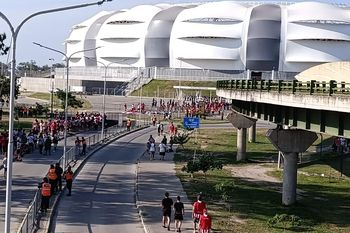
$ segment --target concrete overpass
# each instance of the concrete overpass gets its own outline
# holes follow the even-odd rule
[[[350,83],[332,81],[326,82],[318,82],[313,80],[308,82],[302,82],[295,80],[291,81],[253,80],[232,80],[228,81],[217,81],[217,95],[224,98],[232,99],[232,106],[234,110],[246,116],[269,121],[274,123],[288,125],[295,128],[324,133],[331,135],[350,138]]]
[[[337,82],[333,80],[322,82],[318,82],[314,80],[304,82],[295,80],[291,81],[255,80],[226,80],[228,81],[217,81],[217,95],[232,100],[232,106],[233,112],[227,117],[237,129],[237,160],[244,160],[246,157],[246,132],[249,127],[249,133],[255,133],[255,123],[256,119],[260,119],[272,122],[282,126],[273,130],[269,130],[266,135],[275,147],[284,154],[284,165],[282,203],[286,205],[293,205],[296,201],[297,171],[297,166],[298,154],[306,151],[309,146],[317,139],[316,133],[324,133],[335,136],[350,138],[350,83],[342,82]]]

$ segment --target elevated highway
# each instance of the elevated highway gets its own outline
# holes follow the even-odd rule
[[[228,81],[217,81],[217,95],[232,100],[232,107],[233,111],[228,117],[229,121],[237,128],[237,160],[242,160],[246,159],[246,134],[248,127],[250,134],[255,134],[256,120],[260,119],[282,125],[274,130],[270,129],[266,135],[274,146],[283,153],[284,161],[282,203],[285,205],[293,205],[296,201],[297,173],[297,163],[299,154],[305,152],[310,145],[317,139],[317,133],[324,133],[335,136],[350,138],[350,83],[342,82],[338,82],[333,80],[322,82],[318,82],[314,80],[304,82],[296,80],[291,81],[255,80],[226,80]]]
[[[350,83],[332,81],[326,82],[318,82],[313,80],[308,82],[302,82],[295,80],[291,81],[253,80],[231,80],[227,81],[217,81],[217,95],[224,98],[232,99],[232,106],[234,110],[246,116],[286,125],[295,128],[324,133],[331,135],[345,137],[350,137]]]

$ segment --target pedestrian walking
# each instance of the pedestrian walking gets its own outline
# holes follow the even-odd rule
[[[58,138],[57,134],[55,134],[52,141],[53,141],[54,148],[53,151],[54,153],[57,149],[58,142]]]
[[[162,219],[163,227],[168,229],[168,231],[170,231],[171,215],[171,209],[173,205],[173,200],[169,197],[169,193],[167,192],[165,192],[164,196],[165,196],[162,201],[162,205],[163,215]]]
[[[57,186],[57,176],[55,167],[52,163],[50,166],[50,168],[48,172],[48,179],[51,186],[51,193],[52,195],[55,194]]]
[[[84,137],[83,136],[81,140],[82,144],[82,155],[86,155],[86,148],[87,146],[86,141]]]
[[[80,154],[80,141],[79,137],[76,137],[75,144],[75,155],[79,156]]]
[[[159,145],[159,150],[160,160],[164,160],[166,150],[166,146],[162,141]]]
[[[4,175],[4,179],[6,179],[7,175],[7,156],[5,155],[2,162],[3,164]]]
[[[42,135],[41,133],[38,139],[38,143],[39,151],[40,154],[43,154],[44,140]]]
[[[49,203],[52,192],[51,191],[51,185],[46,177],[45,176],[40,184],[39,182],[38,188],[41,189],[41,212],[45,213],[49,207]]]
[[[200,216],[199,225],[199,233],[210,233],[211,231],[212,220],[210,216],[208,215],[207,210],[208,209],[204,209],[203,211],[203,215]]]
[[[68,166],[67,171],[66,170],[64,174],[64,178],[66,181],[66,186],[68,190],[68,192],[67,196],[71,196],[72,185],[73,179],[73,174],[74,174],[72,170],[71,171],[71,166]]]
[[[155,153],[156,149],[156,146],[154,142],[150,143],[149,154],[150,152],[150,160],[154,160]]]
[[[55,168],[55,169],[57,176],[57,185],[56,190],[61,191],[62,191],[62,181],[63,169],[60,165],[60,163],[56,163]]]
[[[128,131],[130,131],[131,127],[131,121],[132,120],[128,119],[126,124],[127,130]]]
[[[181,201],[181,200],[180,196],[177,196],[177,199],[174,205],[174,212],[175,226],[176,232],[181,232],[181,228],[184,214],[184,205]]]
[[[192,211],[193,223],[193,227],[195,232],[197,229],[197,225],[199,222],[200,216],[203,215],[203,210],[206,209],[206,203],[202,200],[202,196],[200,193],[197,197],[197,201],[195,202],[194,202]]]
[[[51,155],[51,143],[52,145],[51,136],[50,138],[49,134],[45,140],[44,145],[45,151],[45,155]]]

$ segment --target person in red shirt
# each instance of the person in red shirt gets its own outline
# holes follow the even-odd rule
[[[200,216],[199,225],[199,233],[209,233],[211,232],[211,228],[212,222],[211,218],[208,214],[206,209],[203,210],[203,215]]]
[[[194,231],[196,231],[197,227],[197,223],[199,223],[200,216],[203,215],[203,210],[206,209],[206,204],[203,200],[202,202],[202,196],[201,194],[197,196],[197,200],[198,201],[194,202],[192,211],[193,223]]]

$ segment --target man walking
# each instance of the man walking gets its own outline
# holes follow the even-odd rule
[[[48,182],[48,179],[45,177],[44,177],[42,182],[39,184],[38,188],[42,189],[41,190],[41,211],[43,212],[47,212],[47,210],[49,207],[49,202],[51,195],[51,186]]]
[[[51,186],[51,194],[55,194],[55,192],[57,188],[57,175],[55,167],[52,163],[50,166],[50,168],[48,172],[48,180]]]
[[[181,232],[181,228],[183,219],[184,211],[184,204],[181,202],[180,197],[181,196],[177,196],[177,200],[174,205],[174,214],[175,224],[176,232]]]
[[[86,141],[84,137],[83,136],[81,140],[82,144],[82,155],[86,155],[86,148],[87,146]]]
[[[206,209],[206,204],[203,200],[202,202],[202,196],[200,193],[197,197],[197,201],[195,202],[194,202],[192,211],[193,223],[193,227],[195,232],[197,229],[197,225],[199,222],[200,216],[204,214],[203,213],[204,209]]]
[[[168,229],[168,231],[170,231],[171,215],[171,208],[173,204],[173,200],[169,197],[169,193],[167,192],[165,192],[165,196],[162,201],[163,219],[162,217],[163,227]]]
[[[56,163],[55,168],[55,169],[57,176],[57,187],[56,189],[60,191],[62,191],[62,178],[63,170],[61,166],[60,168],[60,163]]]
[[[68,191],[68,192],[67,196],[71,196],[72,183],[73,179],[73,171],[71,170],[71,166],[68,166],[67,172],[66,170],[64,174],[64,179],[66,180],[66,184]]]

